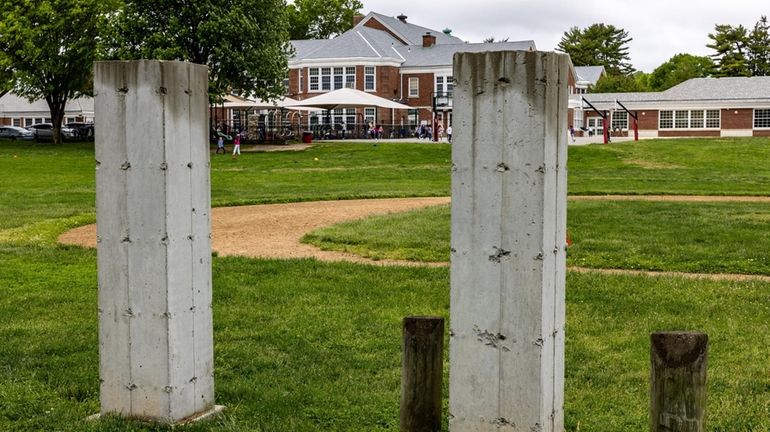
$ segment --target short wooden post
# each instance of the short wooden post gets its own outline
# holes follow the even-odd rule
[[[680,332],[660,332],[651,334],[651,432],[705,432],[706,387],[708,340],[708,336],[702,333]]]
[[[402,386],[400,420],[400,432],[441,432],[442,383],[443,375],[443,347],[444,319],[440,317],[407,317],[403,319],[402,368]]]

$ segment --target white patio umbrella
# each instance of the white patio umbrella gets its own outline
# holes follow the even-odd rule
[[[326,93],[296,102],[294,104],[288,103],[284,106],[291,109],[293,106],[314,107],[319,109],[330,110],[340,108],[349,108],[370,107],[374,106],[391,109],[412,109],[412,107],[380,97],[373,94],[354,89],[347,88],[343,88]]]

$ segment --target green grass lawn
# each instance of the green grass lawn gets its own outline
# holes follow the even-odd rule
[[[568,206],[568,232],[573,243],[568,252],[568,265],[598,268],[638,269],[705,273],[741,273],[770,275],[770,203],[698,203],[623,201],[569,201]],[[402,213],[378,216],[319,229],[305,236],[304,241],[324,249],[348,252],[375,259],[393,259],[423,261],[449,261],[450,223],[449,206],[445,205]]]
[[[320,263],[313,260],[265,260],[214,257],[213,266],[217,403],[227,405],[225,414],[213,422],[176,429],[184,431],[398,431],[400,320],[408,314],[448,315],[448,269],[440,268],[377,267],[344,263]],[[93,147],[84,143],[53,147],[0,143],[0,414],[0,431],[138,431],[169,430],[110,418],[91,423],[82,420],[99,408],[95,251],[54,244],[55,235],[68,227],[93,220]],[[649,332],[677,329],[705,330],[710,336],[708,428],[714,432],[770,431],[770,375],[767,364],[769,340],[770,284],[757,282],[707,282],[668,277],[615,276],[568,274],[566,415],[568,431],[646,431]],[[445,195],[449,194],[449,145],[322,145],[304,152],[245,154],[239,159],[212,156],[212,200],[219,205],[341,198]],[[768,168],[761,166],[769,140],[674,140],[570,149],[570,191],[584,193],[660,193],[637,187],[646,181],[668,193],[690,193],[687,178],[712,158],[714,177],[705,180],[701,193],[767,193]],[[601,264],[603,251],[616,243],[611,217],[645,219],[660,232],[677,232],[666,225],[683,218],[699,216],[700,233],[716,233],[730,217],[743,222],[725,232],[723,239],[755,235],[756,257],[766,249],[767,210],[719,204],[699,212],[673,204],[663,213],[652,203],[648,209],[623,210],[588,202],[571,204],[570,223],[577,250]],[[673,168],[656,159],[657,167],[648,166],[628,174],[628,162],[616,153],[643,151],[685,168]],[[720,266],[719,245],[707,243],[700,261]],[[585,231],[580,226],[599,214],[602,230]],[[418,238],[433,241],[433,224],[422,223]],[[440,242],[410,246],[415,250],[441,249]],[[655,151],[655,147],[681,147],[681,158],[672,150]],[[589,247],[589,236],[608,243]],[[735,259],[754,256],[738,251]],[[603,179],[627,177],[626,183]]]

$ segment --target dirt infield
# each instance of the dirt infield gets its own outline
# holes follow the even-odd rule
[[[393,260],[372,260],[353,254],[321,250],[313,246],[301,243],[300,239],[307,233],[322,227],[374,215],[400,212],[449,203],[450,197],[407,198],[308,202],[216,208],[212,209],[212,249],[222,256],[244,256],[260,258],[313,258],[324,261],[345,261],[381,265],[445,266],[449,263],[427,263]],[[770,202],[770,197],[716,196],[647,196],[625,195],[602,195],[598,196],[570,196],[569,200],[666,201],[695,202]],[[766,276],[734,274],[698,274],[674,272],[660,272],[625,270],[570,268],[571,271],[654,276],[674,276],[715,280],[756,280],[770,282],[770,277]],[[64,233],[58,238],[59,243],[91,247],[96,247],[96,229],[94,224],[74,229]]]
[[[307,233],[318,228],[373,215],[399,212],[431,206],[449,203],[449,197],[424,198],[382,199],[308,202],[216,208],[212,209],[212,249],[222,256],[236,255],[263,258],[315,258],[326,261],[348,261],[386,265],[390,264],[421,265],[425,264],[404,261],[391,261],[387,260],[373,261],[356,255],[329,251],[323,251],[313,246],[300,243],[301,237]],[[74,229],[64,233],[57,239],[61,243],[92,247],[96,247],[96,228],[93,224]]]

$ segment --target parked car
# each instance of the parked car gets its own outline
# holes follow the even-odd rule
[[[76,122],[71,122],[64,125],[74,130],[76,135],[76,139],[87,140],[94,140],[94,123]]]
[[[34,133],[35,139],[40,140],[53,140],[53,125],[50,123],[40,123],[27,127],[26,129]],[[76,135],[74,130],[65,126],[61,126],[61,134],[62,140],[70,140],[75,139]]]
[[[20,127],[12,126],[0,126],[0,139],[21,140],[32,140],[35,138],[34,133],[26,129]]]

